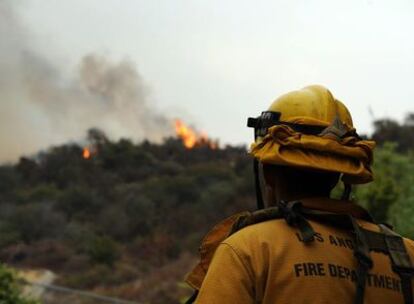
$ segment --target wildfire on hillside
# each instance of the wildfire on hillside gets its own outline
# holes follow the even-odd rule
[[[92,157],[92,153],[90,148],[86,147],[84,147],[82,153],[82,157],[85,159],[90,159]]]
[[[178,137],[182,140],[183,144],[187,149],[191,149],[195,147],[206,146],[212,149],[218,149],[218,141],[210,139],[205,132],[198,132],[194,129],[186,125],[182,120],[176,119],[175,122],[175,130]]]

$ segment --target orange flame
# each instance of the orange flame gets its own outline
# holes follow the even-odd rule
[[[212,141],[208,136],[206,132],[199,133],[185,124],[185,123],[178,119],[175,122],[175,129],[178,136],[182,140],[184,145],[187,149],[191,149],[197,146],[207,146],[213,149],[218,149],[218,141]]]
[[[90,152],[89,148],[85,147],[84,149],[83,147],[82,157],[85,159],[89,159],[91,156],[91,150]]]
[[[197,141],[197,137],[196,132],[187,126],[180,120],[176,119],[178,120],[175,120],[175,129],[177,134],[182,140],[185,147],[189,149],[193,148],[196,145]]]

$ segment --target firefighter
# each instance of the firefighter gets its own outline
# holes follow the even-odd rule
[[[310,86],[281,96],[272,103],[269,109],[256,118],[249,119],[248,125],[255,129],[255,140],[249,153],[254,157],[259,210],[237,214],[216,225],[204,239],[200,249],[201,261],[188,276],[187,281],[196,291],[187,303],[212,304],[245,304],[261,303],[265,304],[302,303],[394,303],[413,304],[412,287],[414,244],[411,240],[400,237],[386,225],[375,223],[367,211],[349,199],[351,185],[371,182],[374,178],[371,170],[374,143],[360,138],[354,129],[351,116],[346,107],[323,86]],[[340,179],[345,184],[342,199],[330,199],[331,192]]]

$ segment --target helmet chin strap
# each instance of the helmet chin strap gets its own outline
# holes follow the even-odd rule
[[[342,195],[341,200],[349,200],[350,198],[351,193],[352,189],[352,188],[351,184],[345,183],[344,181],[344,190]]]
[[[247,126],[254,129],[254,140],[256,141],[259,136],[265,136],[268,128],[274,125],[278,124],[281,115],[282,114],[278,112],[264,111],[259,117],[255,118],[248,118]],[[261,182],[260,177],[259,162],[256,158],[253,161],[253,168],[255,184],[256,199],[257,205],[258,210],[265,208],[263,197]]]
[[[268,128],[278,123],[280,118],[281,113],[275,112],[265,111],[267,112],[262,112],[261,116],[254,118],[248,118],[247,126],[254,129],[254,140],[256,141],[259,136],[265,136]],[[253,168],[255,184],[256,199],[257,205],[257,210],[264,209],[264,202],[263,197],[260,177],[259,162],[256,158],[253,161]]]
[[[264,209],[264,204],[263,197],[261,189],[260,177],[259,166],[259,161],[256,159],[253,160],[253,165],[255,184],[256,197],[257,205],[257,209]]]
[[[264,204],[261,186],[260,177],[259,162],[258,160],[254,158],[253,163],[254,180],[255,184],[256,200],[257,206],[257,210],[264,209]],[[249,118],[247,124],[248,127],[250,127],[254,128],[254,139],[256,142],[258,135],[259,137],[259,127],[258,129],[259,123],[261,127],[261,122],[260,117],[256,118]],[[274,120],[278,120],[280,116],[280,114],[276,114],[273,116],[275,116]]]

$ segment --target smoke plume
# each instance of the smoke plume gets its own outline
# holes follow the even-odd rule
[[[20,156],[34,153],[49,146],[72,140],[78,140],[84,137],[88,128],[95,127],[101,129],[111,138],[127,137],[137,140],[146,138],[158,142],[164,137],[172,134],[171,120],[156,110],[149,96],[149,91],[133,63],[127,60],[114,62],[102,56],[89,54],[82,58],[76,75],[63,75],[61,71],[47,60],[48,56],[33,49],[30,34],[21,24],[10,2],[2,0],[0,4],[0,143],[0,162],[16,160]]]

